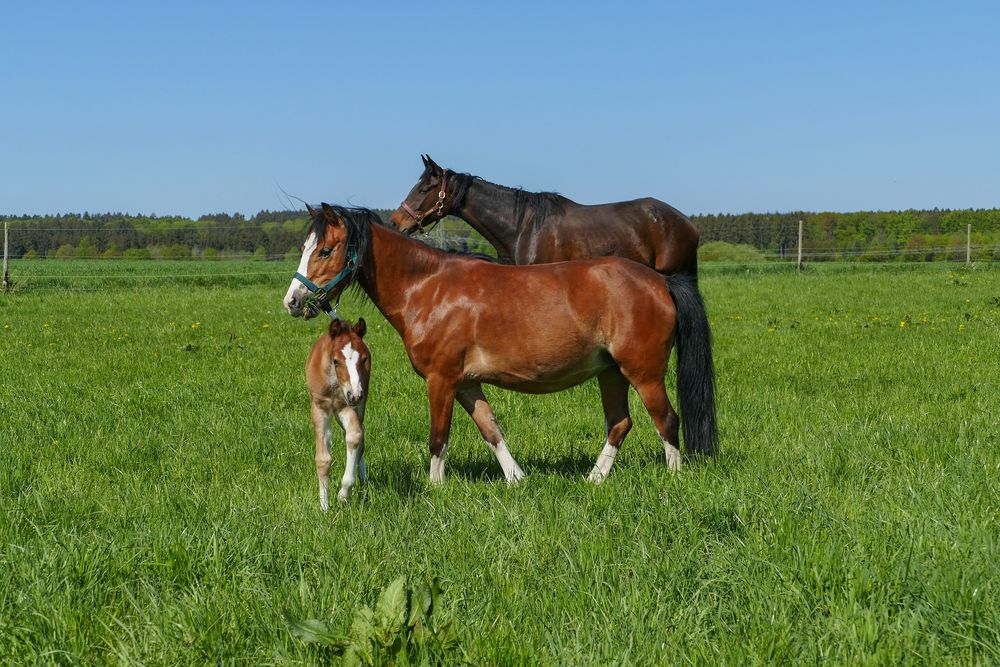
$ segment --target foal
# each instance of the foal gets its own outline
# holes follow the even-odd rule
[[[362,339],[366,332],[365,319],[359,319],[355,325],[341,319],[333,319],[328,330],[315,342],[306,363],[305,372],[311,399],[311,415],[316,437],[316,451],[315,460],[319,486],[320,507],[324,511],[328,509],[332,437],[330,424],[333,413],[345,433],[346,449],[346,465],[337,499],[342,502],[348,501],[355,484],[356,473],[361,482],[366,482],[367,474],[364,458],[363,418],[371,367],[370,351]]]

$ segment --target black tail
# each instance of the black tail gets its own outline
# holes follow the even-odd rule
[[[710,328],[704,304],[697,283],[697,276],[675,275],[667,278],[667,285],[676,307],[677,317],[676,334],[678,390],[682,424],[686,451],[711,456],[718,451],[718,439],[715,409],[715,391]]]

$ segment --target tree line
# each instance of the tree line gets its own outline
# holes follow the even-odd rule
[[[262,211],[250,217],[226,213],[207,214],[195,219],[176,216],[136,215],[119,213],[1,216],[10,226],[10,257],[205,259],[241,258],[278,259],[297,257],[309,219],[304,211]],[[964,259],[967,225],[971,225],[975,260],[1000,260],[1000,209],[945,210],[941,209],[844,213],[810,212],[692,215],[703,243],[720,242],[753,247],[769,258],[792,257],[796,251],[799,220],[804,222],[803,251],[813,259],[850,259],[930,261],[937,259]],[[485,240],[457,218],[447,218],[428,235],[432,243],[451,250],[496,254]],[[389,209],[374,209],[386,221],[391,213]]]

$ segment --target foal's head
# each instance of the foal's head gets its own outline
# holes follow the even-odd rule
[[[320,209],[308,208],[312,221],[302,251],[302,255],[295,278],[291,282],[284,299],[284,306],[293,317],[315,318],[320,308],[329,312],[331,303],[336,302],[342,292],[353,279],[355,273],[367,250],[367,240],[370,236],[370,224],[377,221],[377,216],[369,210],[332,206],[323,202]]]
[[[399,207],[391,216],[391,222],[402,232],[411,233],[425,226],[433,224],[452,212],[460,203],[471,177],[466,174],[459,174],[440,167],[428,155],[422,155],[424,170],[418,180]]]
[[[336,319],[332,320],[329,329],[329,335],[332,340],[331,347],[332,352],[330,374],[331,380],[335,375],[338,384],[348,404],[352,406],[360,402],[366,394],[371,370],[371,354],[363,339],[366,332],[366,322],[362,317],[353,326],[347,321]]]

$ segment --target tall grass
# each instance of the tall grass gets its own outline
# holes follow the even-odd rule
[[[174,279],[83,278],[123,266],[117,262],[57,283],[21,279],[21,290],[0,301],[0,663],[313,663],[334,657],[290,633],[282,614],[321,619],[346,634],[353,614],[401,574],[413,581],[439,576],[444,588],[439,618],[457,624],[456,659],[478,664],[773,663],[786,662],[984,664],[1000,662],[999,557],[1000,272],[933,266],[911,270],[823,267],[803,273],[703,267],[702,283],[715,337],[722,457],[674,475],[665,470],[658,440],[637,399],[631,402],[636,422],[609,480],[597,488],[584,480],[604,440],[599,397],[593,384],[550,397],[488,392],[527,481],[510,489],[471,421],[457,411],[443,489],[427,486],[426,393],[410,368],[398,336],[368,303],[345,299],[342,314],[367,317],[375,365],[366,427],[370,480],[348,505],[319,513],[302,364],[324,321],[291,320],[279,306],[292,266],[246,263],[227,273],[288,268],[289,275],[176,283]],[[166,277],[180,265],[144,263]]]

